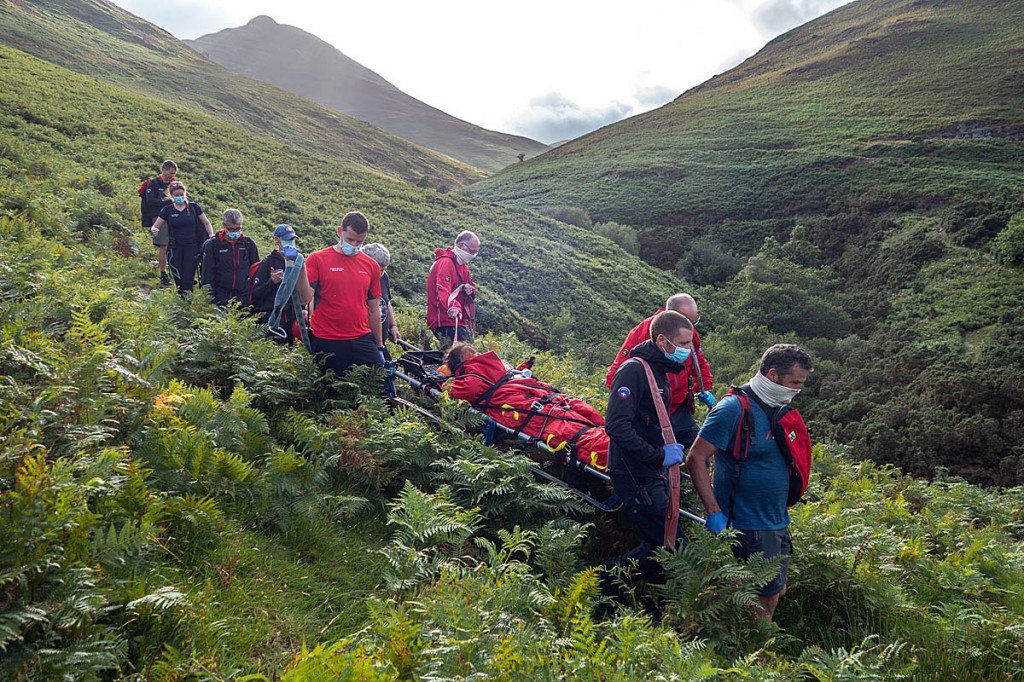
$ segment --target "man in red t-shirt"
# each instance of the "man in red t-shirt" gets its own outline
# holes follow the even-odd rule
[[[381,322],[379,307],[381,270],[376,261],[361,252],[368,230],[368,222],[364,214],[354,211],[346,214],[338,228],[339,243],[311,254],[305,261],[305,274],[314,300],[310,321],[311,343],[314,354],[322,355],[324,371],[331,370],[339,378],[353,365],[384,365]],[[300,301],[304,298],[301,274],[299,285]]]
[[[695,300],[688,294],[679,293],[669,297],[664,308],[641,322],[630,331],[607,372],[606,385],[610,388],[618,368],[629,356],[634,347],[650,339],[650,325],[654,317],[659,313],[669,310],[680,313],[694,324],[691,357],[685,362],[683,372],[667,374],[672,395],[669,408],[673,427],[677,441],[688,449],[695,439],[699,429],[693,417],[695,410],[693,396],[710,407],[716,401],[713,392],[713,376],[702,349],[696,326],[700,318]]]

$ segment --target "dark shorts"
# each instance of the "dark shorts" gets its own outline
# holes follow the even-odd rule
[[[166,221],[160,231],[155,236],[150,232],[154,246],[167,246],[170,240],[169,233],[169,228],[168,228]],[[150,231],[149,226],[145,230]]]
[[[786,584],[788,577],[789,558],[792,554],[792,542],[788,527],[780,530],[740,530],[733,548],[733,554],[739,560],[745,560],[754,555],[760,553],[767,558],[783,556],[778,575],[766,585],[758,590],[758,594],[762,596],[773,596],[781,592]]]
[[[355,339],[345,340],[334,340],[318,338],[311,334],[310,340],[314,354],[319,355],[323,371],[332,371],[338,377],[343,377],[352,366],[359,365],[382,366],[380,355],[372,333]]]
[[[437,328],[432,330],[435,336],[441,344],[441,348],[445,349],[453,345],[456,339],[460,342],[472,343],[474,339],[473,333],[463,326],[455,327],[446,326]]]

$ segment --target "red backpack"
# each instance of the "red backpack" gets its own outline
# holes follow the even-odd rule
[[[249,301],[252,302],[252,295],[256,274],[262,262],[258,260],[251,264],[248,270]]]
[[[750,402],[756,403],[769,418],[772,433],[789,473],[789,491],[786,504],[788,508],[799,502],[807,489],[812,462],[812,445],[808,430],[799,412],[788,405],[772,408],[765,404],[747,384],[740,387],[732,385],[726,395],[735,395],[741,404],[741,413],[733,440],[734,445],[732,455],[737,464],[733,469],[733,494],[735,495],[741,464],[747,460],[749,448],[754,432],[754,423]]]

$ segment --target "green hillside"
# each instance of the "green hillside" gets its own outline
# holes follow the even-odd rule
[[[756,626],[748,609],[758,584],[774,575],[775,566],[737,565],[727,542],[687,523],[688,549],[667,557],[662,623],[655,624],[639,606],[597,617],[596,564],[632,546],[615,517],[587,512],[555,488],[534,480],[522,455],[487,447],[455,426],[439,426],[406,409],[387,410],[370,381],[338,385],[339,395],[329,400],[308,353],[276,347],[239,314],[140,285],[152,272],[121,223],[131,214],[95,168],[52,153],[49,145],[5,137],[0,148],[0,491],[0,680],[230,680],[585,679],[632,682],[638,679],[1009,680],[1019,676],[1024,612],[1024,488],[995,492],[950,479],[928,483],[848,458],[841,446],[818,446],[807,502],[792,511],[796,555],[776,626]],[[580,394],[594,385],[575,356],[536,352],[511,338],[487,340],[506,358],[536,354],[538,374]],[[456,424],[470,422],[463,410],[447,404],[440,409]]]
[[[229,71],[194,52],[168,33],[103,0],[44,0],[24,2],[0,0],[0,32],[2,43],[77,72],[157,98],[177,110],[177,121],[204,113],[278,141],[332,157],[360,168],[432,187],[455,187],[482,176],[479,170],[402,140],[373,126],[295,96],[276,87]],[[181,135],[176,126],[163,127],[139,121],[154,137],[169,140]]]
[[[97,218],[137,229],[137,184],[165,155],[175,159],[200,204],[215,215],[229,206],[242,209],[250,233],[266,248],[272,226],[285,221],[296,226],[308,251],[337,241],[335,226],[347,210],[364,210],[373,227],[371,237],[388,245],[394,258],[390,271],[400,310],[419,317],[425,309],[424,285],[435,247],[448,245],[462,228],[478,232],[486,249],[473,266],[481,289],[479,324],[482,329],[515,331],[546,344],[551,333],[544,320],[567,311],[579,312],[564,331],[592,341],[606,341],[605,329],[622,332],[678,285],[673,277],[632,259],[611,242],[522,210],[506,209],[360,172],[344,163],[251,134],[199,113],[185,121],[168,105],[78,75],[7,48],[0,48],[0,85],[5,95],[0,100],[5,142],[10,149],[43,148],[52,160],[81,167],[82,181],[117,199],[121,216]],[[184,142],[175,146],[147,132],[151,126],[175,128]],[[31,197],[9,196],[4,201],[15,208],[33,208]],[[139,234],[134,245],[149,256],[148,236]]]
[[[335,110],[371,123],[396,135],[452,157],[489,173],[493,173],[517,161],[518,154],[533,157],[547,149],[547,145],[528,138],[487,130],[456,118],[406,94],[376,73],[351,59],[331,45],[296,27],[278,24],[268,16],[258,16],[244,26],[226,29],[184,42],[200,53],[232,71],[273,84]]]
[[[986,483],[1016,484],[1024,481],[1024,386],[1024,324],[1019,319],[1024,283],[1020,266],[1024,197],[1024,4],[1011,0],[929,2],[860,0],[779,37],[741,65],[688,92],[666,107],[603,129],[467,188],[470,196],[520,206],[574,205],[586,209],[595,221],[611,221],[636,228],[641,257],[702,287],[714,331],[724,333],[725,376],[734,376],[729,345],[746,339],[750,349],[781,334],[821,347],[836,364],[821,380],[820,399],[812,404],[818,434],[838,437],[860,453],[928,475],[943,467]],[[740,330],[760,326],[766,331],[751,335]]]
[[[238,310],[217,310],[201,295],[186,300],[155,284],[152,247],[137,227],[136,183],[167,155],[180,162],[180,175],[211,215],[235,205],[264,251],[273,225],[285,219],[297,227],[304,252],[332,241],[337,218],[352,207],[366,211],[376,237],[391,246],[400,325],[408,338],[421,331],[422,287],[431,248],[467,226],[482,234],[484,249],[474,265],[482,291],[483,342],[511,360],[536,355],[536,374],[600,405],[606,346],[680,283],[593,234],[520,209],[502,207],[384,177],[330,151],[312,151],[208,113],[182,114],[161,98],[97,80],[0,44],[0,582],[0,680],[174,682],[458,679],[531,680],[717,680],[1012,679],[1020,675],[1024,613],[1024,489],[984,489],[946,475],[928,483],[852,457],[842,445],[819,443],[807,502],[793,509],[795,556],[776,625],[755,624],[748,609],[775,566],[735,563],[728,543],[688,524],[689,547],[667,557],[660,624],[641,607],[651,595],[637,587],[632,606],[601,616],[594,566],[632,547],[621,516],[593,513],[558,488],[537,482],[521,452],[487,446],[461,428],[479,423],[457,404],[441,403],[445,425],[379,399],[379,379],[362,373],[329,385],[304,349],[277,347]],[[705,308],[713,328],[704,337],[721,385],[746,374],[766,340],[794,335],[745,325],[734,311],[757,305],[774,326],[801,324],[819,369],[798,405],[810,414],[843,375],[844,362],[869,348],[838,301],[838,265],[823,264],[810,226],[763,245],[723,293],[740,307],[713,298]],[[922,338],[892,336],[883,361],[866,362],[880,374],[899,370],[901,354],[924,354],[959,329],[953,310],[969,310],[981,320],[1021,299],[1004,282],[1004,267],[960,246],[976,276],[967,282],[948,258],[924,265],[918,287],[898,289],[887,301]],[[916,276],[915,261],[951,247],[934,216],[904,224],[895,217],[876,249],[885,269],[856,261],[879,286]],[[1021,346],[999,325],[967,335],[972,352],[999,367]],[[1019,263],[1024,251],[1012,231],[994,239],[1000,259]],[[860,401],[889,385],[864,373],[865,389],[845,397]],[[571,350],[539,350],[505,331]],[[860,224],[836,220],[836,234],[855,233]],[[1013,375],[989,373],[1012,390]],[[921,381],[943,379],[921,366]]]

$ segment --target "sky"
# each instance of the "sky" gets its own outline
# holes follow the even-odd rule
[[[527,136],[548,143],[569,139],[614,122],[661,106],[694,86],[739,64],[776,36],[852,0],[627,0],[609,4],[592,0],[440,0],[436,2],[405,0],[178,0],[170,4],[151,0],[112,0],[116,4],[185,40],[243,24],[258,15],[267,15],[279,23],[293,25],[319,37],[412,96],[457,117],[491,130]]]

